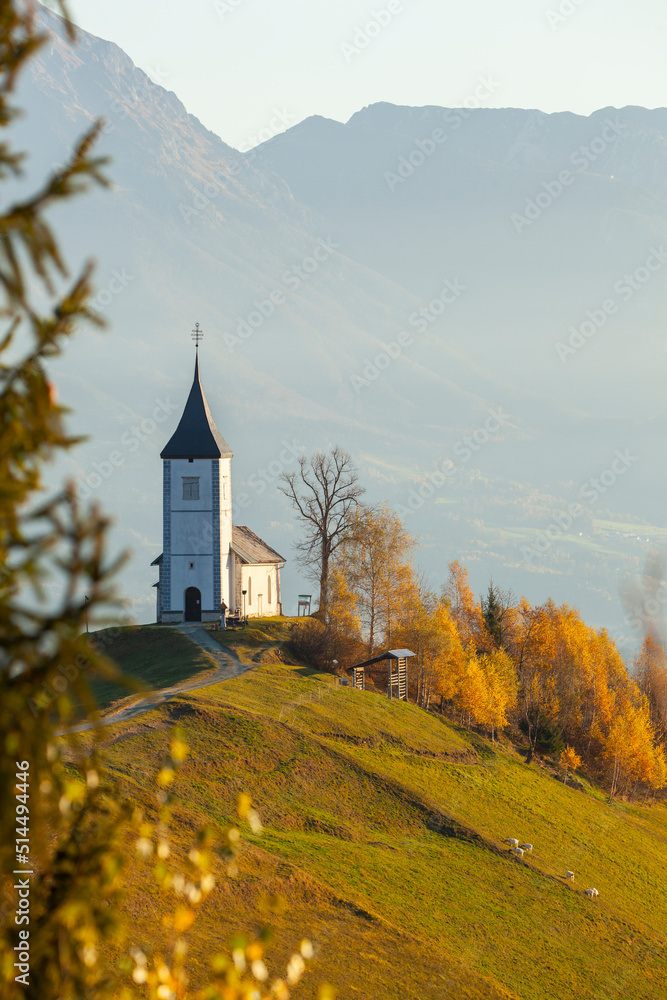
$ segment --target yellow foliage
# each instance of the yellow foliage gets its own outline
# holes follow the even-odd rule
[[[663,740],[667,738],[667,657],[661,644],[652,636],[648,636],[643,643],[641,650],[634,663],[634,673],[636,677],[641,691],[647,698],[651,715],[651,721],[659,732]]]
[[[516,702],[516,680],[514,666],[508,655],[503,650],[495,650],[489,654],[476,655],[471,647],[455,699],[455,703],[467,721],[491,729],[492,739],[496,729],[506,725],[508,721],[507,712]]]
[[[616,792],[626,790],[636,782],[643,782],[655,790],[667,785],[667,764],[663,747],[656,741],[654,728],[651,723],[648,705],[644,702],[637,706],[628,697],[619,702],[616,713],[606,732],[599,733],[603,761],[606,765],[610,783],[610,799]]]
[[[350,540],[342,547],[337,563],[341,592],[351,600],[350,607],[354,625],[360,625],[365,634],[371,656],[382,642],[389,647],[400,625],[402,611],[412,587],[413,573],[410,554],[416,543],[414,538],[406,531],[397,515],[385,503],[371,509],[359,508]]]
[[[443,590],[443,597],[449,606],[451,614],[457,626],[462,646],[467,647],[472,641],[478,649],[482,644],[482,638],[486,633],[481,610],[468,583],[468,573],[457,560],[448,564],[449,572],[449,579]]]
[[[173,916],[173,928],[177,934],[181,934],[189,928],[193,923],[195,919],[195,912],[187,906],[179,906],[176,910]]]
[[[571,746],[567,746],[561,753],[559,761],[561,767],[562,767],[567,771],[575,771],[582,765],[582,759]]]

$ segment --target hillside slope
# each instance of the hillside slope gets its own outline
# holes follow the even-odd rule
[[[168,727],[177,720],[184,728],[192,752],[178,779],[173,841],[185,853],[202,823],[230,820],[239,790],[252,794],[265,826],[261,838],[248,834],[236,880],[223,880],[208,901],[192,938],[195,977],[203,976],[203,954],[234,929],[253,927],[269,893],[281,894],[287,907],[269,918],[276,930],[271,954],[282,962],[299,934],[308,933],[322,950],[302,996],[315,997],[315,983],[323,978],[337,985],[339,996],[377,1000],[448,997],[557,1000],[628,997],[655,1000],[663,996],[667,959],[665,916],[667,912],[667,814],[664,808],[608,803],[588,784],[583,792],[564,787],[540,764],[527,765],[511,747],[494,745],[413,706],[339,686],[333,677],[278,661],[277,655],[239,678],[183,696],[129,724],[104,731],[109,766],[127,782],[136,801],[150,802],[154,773],[168,744]],[[160,906],[153,889],[132,866],[127,877],[135,940],[153,950]],[[520,861],[509,855],[501,840],[512,836],[532,842],[535,849]],[[601,893],[594,903],[582,894],[591,885]],[[562,877],[569,868],[577,874],[573,885]]]

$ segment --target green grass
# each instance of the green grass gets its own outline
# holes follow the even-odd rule
[[[159,690],[189,679],[203,672],[217,668],[215,660],[183,634],[174,630],[157,627],[142,626],[105,629],[93,634],[91,638],[99,650],[118,664],[129,678],[141,682],[143,690]],[[99,707],[106,708],[116,701],[128,697],[131,693],[129,687],[94,677],[90,683]]]
[[[667,969],[666,908],[667,809],[606,802],[603,794],[568,789],[538,763],[528,765],[510,745],[491,744],[413,706],[336,685],[335,678],[304,667],[268,662],[236,679],[189,693],[141,717],[141,723],[109,728],[107,755],[116,774],[122,774],[138,800],[147,799],[167,740],[166,724],[177,717],[185,729],[192,752],[178,780],[175,839],[185,852],[200,822],[228,822],[239,790],[252,793],[266,829],[260,838],[248,835],[237,883],[223,879],[210,901],[192,943],[195,977],[203,975],[200,963],[212,940],[236,927],[252,927],[264,896],[277,892],[287,900],[287,910],[271,918],[277,930],[272,953],[280,960],[304,930],[323,946],[318,968],[302,996],[313,999],[318,977],[337,983],[339,996],[378,1000],[448,997],[562,1000],[597,998],[651,1000],[664,997]],[[133,881],[129,906],[138,934],[152,938],[159,906],[152,887]],[[509,855],[501,840],[513,836],[535,844],[522,862]],[[263,649],[272,627],[262,623],[252,641]],[[599,901],[585,900],[583,888],[598,887]],[[574,886],[562,879],[567,868],[576,872]]]
[[[276,653],[284,654],[294,624],[299,619],[284,617],[251,618],[246,626],[241,628],[231,627],[223,630],[217,629],[209,629],[207,634],[224,649],[231,652],[244,663],[259,662],[268,657],[262,655],[269,652],[273,655],[267,658],[276,659]]]

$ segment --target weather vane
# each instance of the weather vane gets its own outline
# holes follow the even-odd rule
[[[203,332],[200,328],[198,321],[195,325],[195,329],[193,330],[191,335],[196,344],[197,354],[200,341],[203,339]]]

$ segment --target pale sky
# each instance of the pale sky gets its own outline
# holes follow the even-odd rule
[[[111,0],[70,0],[73,17],[84,29],[120,45],[140,67],[182,100],[188,110],[232,146],[247,148],[274,132],[314,114],[345,121],[358,109],[379,101],[408,105],[464,106],[483,78],[494,82],[484,106],[536,108],[549,112],[566,110],[586,114],[606,106],[644,105],[651,108],[667,105],[667,72],[665,54],[667,7],[665,0],[418,0]]]

